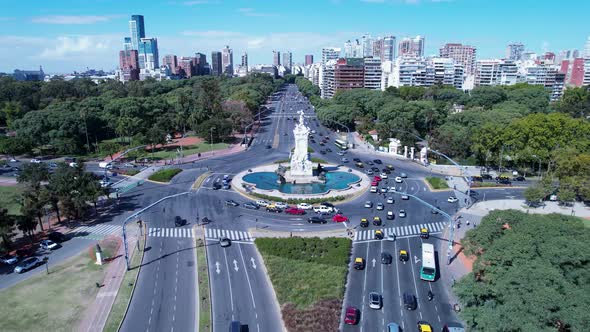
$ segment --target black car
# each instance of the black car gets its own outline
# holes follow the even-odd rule
[[[259,206],[256,204],[251,202],[250,202],[243,203],[242,207],[249,209],[257,209],[255,210],[259,209]]]
[[[359,158],[353,158],[353,161],[357,162],[361,162],[361,159]]]
[[[494,178],[489,174],[482,174],[481,177],[482,179],[487,180],[491,180]]]
[[[178,227],[183,226],[187,224],[187,220],[182,218],[179,216],[175,216],[175,226]]]
[[[369,161],[364,162],[368,165],[374,165],[374,163],[373,162],[369,160]]]
[[[387,168],[383,168],[382,171],[383,173],[387,174],[391,174],[391,171]]]
[[[266,145],[266,149],[270,149],[273,147],[270,145]]]
[[[311,144],[312,143],[316,143],[317,142],[313,139],[310,139]]]
[[[376,164],[382,164],[382,161],[380,159],[376,159],[372,161]]]
[[[436,207],[436,209],[432,209],[431,212],[433,214],[438,214],[440,209],[440,207]]]
[[[381,255],[381,263],[384,264],[391,264],[392,262],[392,255],[386,252],[382,252]]]
[[[322,150],[320,150],[320,154],[326,154],[326,151]]]
[[[404,306],[407,310],[414,310],[417,308],[417,304],[416,297],[412,294],[408,292],[404,292],[403,296]]]
[[[48,239],[49,239],[57,243],[63,242],[67,240],[67,238],[63,233],[55,231],[56,232],[52,232],[48,235]]]
[[[233,207],[239,206],[239,202],[238,204],[236,201],[229,199],[231,200],[227,200],[226,199],[225,204],[229,206],[235,206]]]
[[[506,179],[501,179],[496,181],[498,184],[511,185],[511,181]]]
[[[279,208],[275,206],[270,206],[270,205],[266,207],[266,211],[270,212],[279,213],[283,211]]]
[[[523,182],[521,181],[526,181],[526,178],[523,176],[516,176],[518,177],[514,177],[513,180],[516,181]]]
[[[371,170],[376,173],[379,173],[380,171],[378,167],[372,167]]]
[[[216,182],[217,183],[214,183],[212,187],[214,190],[218,190],[222,188],[222,185]]]
[[[313,216],[307,219],[308,223],[320,223],[324,224],[327,223],[327,220],[324,219],[317,216]]]
[[[325,151],[330,153],[331,152],[333,151],[329,148],[326,148]]]

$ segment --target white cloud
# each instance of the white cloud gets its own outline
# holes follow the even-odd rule
[[[119,17],[118,15],[96,16],[73,16],[58,15],[54,16],[44,16],[31,18],[33,23],[51,24],[68,25],[72,25],[93,24],[98,23],[107,22],[114,18]]]
[[[105,36],[60,36],[55,39],[52,45],[43,49],[39,56],[41,59],[59,59],[63,60],[82,55],[89,55],[106,53],[116,55],[116,43],[120,43],[120,38],[105,38]]]

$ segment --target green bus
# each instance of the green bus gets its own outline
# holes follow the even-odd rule
[[[434,281],[436,274],[434,247],[431,243],[422,243],[422,265],[420,271],[420,279],[428,281]]]

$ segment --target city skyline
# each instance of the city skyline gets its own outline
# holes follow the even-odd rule
[[[2,47],[0,71],[9,72],[16,68],[31,69],[41,65],[49,72],[68,72],[90,68],[112,70],[118,66],[117,54],[121,50],[124,38],[129,36],[129,17],[142,14],[145,18],[145,35],[158,39],[159,53],[186,56],[199,52],[209,54],[213,51],[221,51],[226,44],[238,54],[248,51],[250,64],[272,64],[272,49],[292,50],[294,63],[303,63],[305,54],[313,54],[318,60],[323,47],[343,47],[346,41],[367,34],[373,37],[392,35],[398,40],[419,35],[425,37],[425,55],[436,55],[440,47],[447,43],[463,43],[477,48],[478,59],[505,57],[507,44],[521,41],[527,50],[539,53],[550,50],[556,53],[564,49],[583,49],[588,33],[583,24],[585,9],[590,9],[590,4],[580,1],[568,1],[576,4],[577,10],[568,14],[567,25],[556,20],[554,10],[548,6],[535,8],[535,16],[539,22],[556,22],[536,26],[532,29],[516,29],[509,25],[498,25],[496,20],[483,19],[501,14],[506,22],[521,22],[524,4],[511,4],[512,11],[506,10],[507,1],[361,1],[327,0],[314,3],[313,11],[289,11],[289,2],[280,2],[271,8],[258,4],[246,8],[244,3],[236,1],[200,1],[164,2],[147,5],[135,0],[128,2],[122,9],[116,1],[108,0],[85,4],[84,9],[72,9],[75,1],[63,0],[51,4],[51,9],[31,5],[30,0],[16,3],[0,17],[0,39]],[[222,28],[219,22],[221,17],[232,22],[229,28]],[[196,20],[189,19],[200,13],[209,13]],[[392,21],[391,25],[384,29],[386,21]],[[304,1],[299,4],[304,8],[308,3]],[[443,17],[458,17],[454,21]],[[174,13],[175,20],[167,19]],[[310,23],[302,26],[298,21]]]

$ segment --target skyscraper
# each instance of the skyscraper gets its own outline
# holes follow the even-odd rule
[[[229,48],[230,47],[226,45],[226,46],[222,51],[222,63],[223,73],[227,75],[232,76],[233,74],[233,68],[234,64],[233,59],[233,50]]]
[[[381,60],[382,62],[387,61],[394,61],[396,57],[396,38],[393,36],[385,36],[382,41]]]
[[[217,51],[213,51],[211,57],[211,75],[217,76],[221,76],[222,72],[222,56],[221,52]]]
[[[247,69],[248,65],[248,56],[247,52],[243,52],[242,56],[241,57],[241,66],[246,67]]]
[[[125,37],[124,40],[124,50],[131,50],[133,49],[131,37]],[[137,50],[136,48],[135,50]]]
[[[283,54],[283,63],[282,61],[283,66],[289,70],[292,68],[292,53],[290,52],[286,52],[284,53]]]
[[[382,56],[383,46],[383,39],[379,37],[372,42],[372,56],[375,58],[379,58],[381,61]]]
[[[145,36],[144,19],[143,15],[132,15],[129,24],[131,43],[132,49],[139,50],[139,46],[141,39],[146,37]]]
[[[157,38],[141,38],[139,44],[139,48],[138,52],[140,69],[154,70],[155,68],[159,68],[159,58],[158,51]]]
[[[340,56],[341,49],[339,48],[323,48],[322,51],[322,64],[326,63],[330,60],[337,60]]]
[[[207,68],[207,64],[206,55],[202,53],[195,53],[195,59],[194,64],[195,74],[198,75],[207,75],[208,73]]]
[[[369,35],[363,35],[361,38],[361,53],[359,57],[369,57],[373,56],[373,40],[371,36]]]
[[[347,58],[353,57],[353,46],[350,40],[349,40],[345,42],[344,47],[344,57]]]
[[[169,54],[165,56],[164,56],[162,64],[167,67],[170,71],[171,73],[176,74],[176,67],[178,67],[177,55]]]
[[[424,57],[424,37],[420,36],[415,36],[417,37],[409,38],[408,37],[401,39],[399,47],[399,56],[411,56]]]
[[[506,58],[509,60],[513,60],[515,61],[522,60],[522,56],[524,51],[524,45],[521,43],[512,43],[507,46],[506,53]]]
[[[305,55],[305,65],[309,65],[313,64],[313,55]]]
[[[139,69],[138,54],[137,50],[123,50],[119,52],[119,66],[121,70],[138,69]]]
[[[475,72],[476,48],[472,46],[467,45],[463,45],[459,43],[448,43],[444,45],[444,47],[440,48],[439,53],[440,57],[453,59],[457,63],[463,65],[464,71],[466,74],[473,75]]]
[[[278,67],[279,66],[281,65],[280,52],[281,51],[273,51],[273,65]]]

